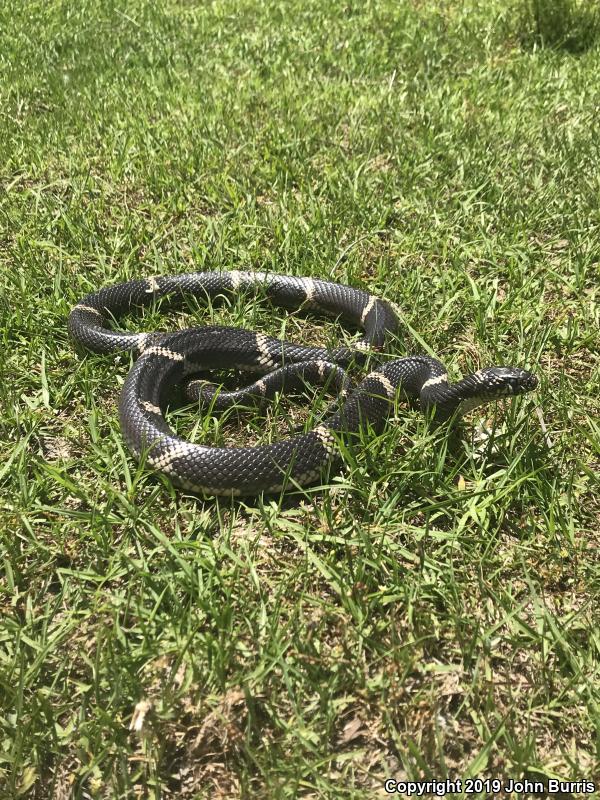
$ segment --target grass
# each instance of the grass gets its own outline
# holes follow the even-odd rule
[[[0,6],[0,106],[1,458],[0,775],[3,797],[62,798],[381,797],[384,778],[489,777],[595,779],[600,775],[599,608],[598,266],[600,250],[598,121],[600,53],[521,48],[514,10],[499,2],[327,3],[323,0],[105,3],[30,2]],[[541,381],[535,396],[472,414],[456,437],[430,429],[417,412],[402,408],[381,437],[369,438],[327,485],[281,497],[201,501],[138,467],[123,449],[115,408],[130,359],[77,354],[66,335],[70,307],[91,289],[138,275],[246,267],[334,278],[384,295],[399,304],[405,325],[396,353],[429,347],[456,377],[481,366],[504,362],[534,369]],[[241,298],[223,309],[131,318],[132,329],[189,325],[211,319],[308,341],[337,342],[346,335],[338,323],[309,320]],[[191,436],[265,441],[307,417],[283,400],[269,415],[217,423],[180,411],[176,422]]]

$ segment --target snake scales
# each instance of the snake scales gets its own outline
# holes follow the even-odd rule
[[[120,398],[120,420],[124,438],[134,455],[187,490],[212,495],[244,495],[275,491],[316,481],[325,467],[340,460],[339,439],[369,425],[379,431],[393,406],[398,389],[419,400],[424,411],[434,405],[437,418],[461,414],[481,403],[534,390],[538,379],[520,368],[494,367],[483,369],[451,385],[444,367],[437,359],[419,355],[389,361],[368,374],[356,388],[345,394],[348,384],[344,368],[383,346],[387,336],[398,328],[398,319],[390,304],[366,292],[329,281],[255,272],[228,271],[162,276],[113,285],[88,295],[71,310],[68,331],[77,342],[93,351],[103,353],[130,349],[138,356],[125,381]],[[191,380],[186,391],[191,398],[210,398],[217,409],[251,397],[270,397],[282,389],[296,388],[305,382],[327,382],[345,398],[322,423],[310,431],[271,444],[254,447],[212,447],[194,444],[176,436],[163,417],[172,388],[186,377],[203,370],[232,368],[256,372],[260,377],[242,391],[213,393],[200,381]],[[288,308],[304,308],[335,315],[363,329],[365,337],[352,348],[341,347],[333,350],[299,345],[242,329],[212,326],[167,333],[127,333],[110,329],[110,320],[165,297],[171,305],[181,305],[186,296],[211,299],[249,289],[258,290],[276,304]]]

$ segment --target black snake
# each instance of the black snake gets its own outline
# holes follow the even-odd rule
[[[368,374],[357,387],[346,393],[348,384],[344,367],[383,347],[387,335],[398,329],[398,317],[389,303],[361,290],[328,281],[267,273],[230,271],[161,276],[109,286],[87,296],[71,310],[68,329],[75,340],[96,353],[131,350],[138,356],[125,381],[120,398],[120,420],[124,438],[134,455],[187,490],[212,495],[247,495],[306,485],[319,479],[325,467],[341,459],[340,438],[354,434],[369,425],[379,431],[393,406],[399,388],[419,401],[424,410],[434,405],[436,417],[449,418],[490,400],[524,393],[537,387],[536,377],[520,368],[494,367],[483,369],[451,385],[443,364],[428,356],[418,355],[389,361]],[[254,447],[212,447],[194,444],[175,435],[163,416],[173,386],[192,374],[211,369],[243,369],[263,375],[251,385],[236,392],[211,393],[200,380],[191,381],[187,390],[189,397],[212,398],[213,407],[224,407],[251,397],[269,397],[279,390],[325,380],[343,396],[336,410],[312,430],[271,444]],[[218,326],[192,328],[171,333],[127,333],[110,329],[110,321],[137,307],[151,305],[156,299],[167,298],[170,305],[181,305],[187,295],[210,299],[248,289],[258,290],[275,303],[287,308],[304,308],[338,316],[364,330],[364,338],[352,348],[341,347],[333,350],[299,345],[247,330]]]

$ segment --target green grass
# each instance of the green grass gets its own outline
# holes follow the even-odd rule
[[[68,2],[33,0],[0,6],[0,131],[1,437],[0,794],[4,797],[65,798],[376,797],[386,778],[491,777],[589,779],[600,776],[598,351],[600,51],[524,50],[516,10],[500,2],[329,3],[324,0]],[[529,367],[541,378],[537,394],[471,415],[456,437],[430,429],[417,412],[402,408],[381,437],[366,440],[325,488],[238,502],[193,499],[137,466],[123,448],[115,408],[130,358],[77,354],[66,334],[70,306],[93,288],[145,274],[251,267],[342,280],[397,302],[406,325],[396,353],[429,347],[455,376],[497,362]],[[284,314],[246,298],[213,312],[148,314],[127,320],[131,329],[183,326],[214,319],[300,340],[337,342],[346,335],[341,326]],[[262,442],[307,418],[302,408],[283,400],[265,420],[252,415],[220,425],[181,411],[177,424],[191,436]]]

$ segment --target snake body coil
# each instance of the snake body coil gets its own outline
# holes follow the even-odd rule
[[[185,378],[206,369],[245,369],[263,376],[243,390],[212,395],[215,407],[225,407],[250,397],[267,397],[282,389],[325,380],[340,392],[348,386],[344,367],[383,346],[388,334],[395,332],[399,322],[390,304],[364,291],[327,281],[264,273],[230,271],[153,277],[107,287],[85,297],[70,313],[69,330],[75,341],[98,353],[132,350],[139,356],[124,383],[120,401],[120,419],[124,438],[135,456],[188,490],[213,495],[245,495],[306,485],[318,479],[326,466],[339,459],[339,438],[370,425],[378,431],[391,411],[398,389],[420,400],[422,409],[435,406],[437,417],[446,418],[500,397],[521,394],[535,388],[538,380],[530,373],[517,368],[493,367],[479,371],[451,385],[442,363],[425,355],[391,360],[366,376],[346,397],[340,407],[313,430],[267,445],[245,448],[210,447],[191,443],[175,435],[163,417],[171,389]],[[171,305],[181,305],[187,295],[210,299],[248,289],[258,290],[275,303],[291,309],[301,307],[339,316],[364,330],[364,338],[352,348],[327,349],[299,345],[247,330],[217,326],[192,328],[172,333],[128,333],[110,330],[108,320],[165,297]],[[192,380],[187,390],[190,397],[211,397],[203,382]]]

